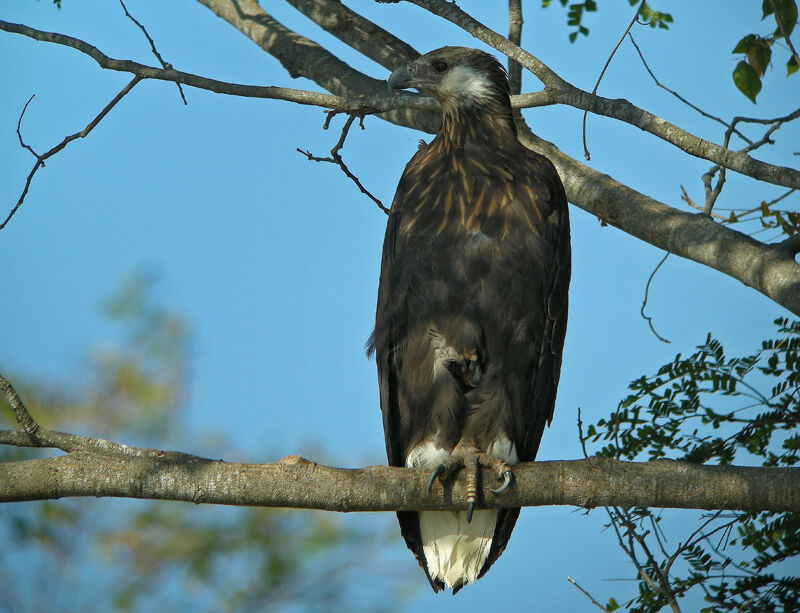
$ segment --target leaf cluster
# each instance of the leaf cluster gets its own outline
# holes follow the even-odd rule
[[[772,59],[772,48],[775,43],[790,36],[798,20],[798,12],[796,0],[762,0],[762,21],[772,15],[777,26],[772,32],[766,35],[751,33],[746,35],[737,43],[732,52],[736,55],[743,54],[744,58],[738,62],[732,74],[734,85],[755,104],[758,93],[762,90],[762,79]],[[786,63],[786,77],[792,76],[798,69],[797,58],[792,53]]]
[[[653,375],[640,377],[629,385],[630,392],[610,417],[588,426],[583,441],[601,447],[595,455],[624,460],[669,458],[696,463],[759,463],[766,466],[795,466],[800,458],[800,321],[776,320],[777,337],[763,341],[760,351],[740,357],[727,357],[723,345],[711,336],[689,357],[677,356]],[[627,510],[608,510],[621,545],[638,565],[639,595],[628,605],[633,612],[655,612],[698,586],[709,604],[702,611],[712,613],[737,610],[774,611],[796,611],[800,600],[800,577],[790,574],[785,563],[800,555],[800,513],[714,514],[671,553],[666,550],[660,515],[641,508]]]
[[[568,34],[569,41],[574,43],[579,35],[588,36],[590,31],[583,21],[586,13],[596,12],[598,8],[598,0],[585,0],[581,2],[569,2],[569,0],[558,0],[561,6],[567,9],[567,25],[576,28]],[[653,28],[667,29],[673,21],[671,14],[653,10],[646,2],[640,4],[639,17],[644,25],[648,25]],[[542,7],[547,8],[552,4],[552,0],[542,0]],[[642,0],[628,0],[631,6],[638,4]]]

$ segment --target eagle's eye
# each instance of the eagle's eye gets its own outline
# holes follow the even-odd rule
[[[442,60],[437,60],[433,65],[434,70],[435,70],[440,73],[444,73],[448,68],[448,63]]]

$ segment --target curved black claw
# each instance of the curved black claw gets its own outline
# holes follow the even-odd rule
[[[502,485],[496,489],[489,489],[489,491],[495,494],[499,494],[505,491],[509,486],[512,480],[512,472],[509,470],[504,470],[502,474],[504,480]]]
[[[432,491],[433,484],[438,477],[444,472],[446,468],[444,464],[438,464],[430,474],[427,483],[427,492],[429,495]]]
[[[469,502],[467,506],[466,517],[467,523],[471,523],[472,518],[475,505],[475,503],[473,502]]]

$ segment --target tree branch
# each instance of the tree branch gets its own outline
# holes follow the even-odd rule
[[[139,76],[135,76],[82,130],[66,137],[59,143],[40,156],[28,145],[23,141],[20,130],[22,118],[33,96],[28,100],[20,116],[17,127],[17,133],[21,146],[35,156],[36,160],[26,179],[22,192],[19,197],[17,202],[0,225],[0,231],[5,227],[24,202],[34,176],[40,168],[45,166],[44,161],[58,153],[74,140],[80,138],[85,138],[116,105],[121,100],[125,97],[140,80]]]
[[[513,59],[537,76],[551,92],[553,101],[623,121],[661,138],[694,157],[706,159],[758,180],[788,187],[800,188],[800,170],[779,166],[753,159],[743,151],[735,152],[700,138],[651,113],[642,109],[623,99],[610,99],[593,95],[577,88],[564,80],[537,58],[512,43],[506,38],[482,24],[454,4],[441,0],[405,0],[453,23],[472,35]]]
[[[760,291],[796,314],[800,314],[800,267],[794,261],[790,249],[766,245],[737,232],[714,223],[707,217],[689,214],[654,200],[570,158],[551,144],[533,135],[524,123],[520,123],[521,142],[553,159],[564,180],[569,200],[600,218],[657,247],[715,268]],[[114,60],[79,39],[0,21],[0,29],[75,48],[91,57],[105,68],[130,72],[139,77],[178,82],[212,91],[242,96],[281,99],[299,103],[317,105],[350,113],[361,114],[390,111],[379,116],[392,122],[430,132],[436,131],[439,121],[435,102],[427,98],[411,95],[387,97],[383,94],[385,82],[366,77],[311,41],[292,32],[275,21],[251,0],[198,0],[235,26],[280,60],[293,76],[305,76],[343,95],[334,95],[283,88],[233,84],[172,70],[164,70],[125,60]],[[506,45],[501,50],[530,69],[541,64],[541,74],[557,84],[559,77],[548,78],[548,68],[501,36],[474,22]],[[552,92],[547,90],[512,98],[515,106],[549,104]],[[380,40],[380,45],[395,45],[397,40],[386,32]],[[369,21],[362,19],[358,27],[367,29]],[[333,33],[346,38],[340,27]]]
[[[236,464],[172,452],[160,452],[124,447],[127,453],[74,451],[63,456],[0,464],[0,503],[80,496],[143,498],[217,504],[301,508],[337,511],[457,510],[465,508],[462,480],[426,492],[427,470],[374,466],[358,469],[331,468],[292,455],[272,464]],[[800,468],[761,468],[726,466],[701,466],[664,460],[642,463],[593,458],[584,460],[526,463],[515,466],[513,486],[498,496],[488,491],[493,483],[484,484],[482,498],[484,507],[566,505],[590,508],[604,505],[790,511],[800,511]]]
[[[766,245],[744,234],[715,222],[707,215],[683,212],[652,199],[584,165],[563,153],[551,143],[537,137],[523,124],[518,124],[521,143],[545,155],[555,164],[564,183],[569,201],[603,220],[661,249],[706,265],[735,278],[763,293],[796,314],[800,314],[800,268],[789,251],[777,245]]]

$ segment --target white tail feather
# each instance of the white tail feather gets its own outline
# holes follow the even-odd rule
[[[497,516],[497,509],[474,511],[471,523],[467,523],[465,511],[454,512],[448,511],[428,511],[419,513],[420,531],[429,574],[435,580],[442,580],[448,589],[475,581],[487,558],[493,537]]]

